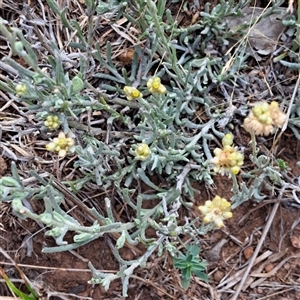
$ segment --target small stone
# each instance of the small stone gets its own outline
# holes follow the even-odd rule
[[[274,265],[273,264],[269,264],[265,267],[265,271],[268,273],[272,270],[274,269]]]
[[[254,250],[253,247],[249,246],[251,247],[247,247],[244,251],[243,253],[245,258],[248,260],[250,259],[253,254]]]
[[[264,294],[264,292],[261,288],[257,288],[257,293],[260,294]]]
[[[215,280],[218,284],[224,277],[224,276],[223,272],[222,272],[218,270],[213,274],[214,281]]]

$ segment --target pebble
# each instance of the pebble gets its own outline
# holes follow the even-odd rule
[[[264,292],[261,288],[257,288],[257,293],[260,294],[264,294]]]
[[[274,269],[274,265],[270,263],[271,264],[269,264],[265,266],[265,270],[267,273]]]
[[[217,270],[213,275],[214,280],[218,283],[223,279],[224,275],[222,271]]]
[[[249,246],[251,247],[247,247],[243,252],[244,256],[248,261],[250,259],[253,254],[254,250],[253,247]]]

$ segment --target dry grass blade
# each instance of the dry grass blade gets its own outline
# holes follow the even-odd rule
[[[265,273],[261,273],[265,267],[266,265],[270,264],[270,263],[278,260],[283,257],[286,253],[286,251],[281,251],[283,252],[272,254],[264,263],[259,266],[259,268],[250,274],[248,279],[244,285],[243,287],[243,291],[245,291],[250,285],[252,289],[252,286],[256,284],[252,282],[256,281],[255,280],[255,277],[257,277],[261,274],[268,275]],[[273,273],[275,274],[276,272],[272,270],[268,273]],[[262,281],[266,279],[269,276],[263,276],[265,277]],[[280,267],[276,268],[274,269],[278,270]],[[260,280],[259,278],[256,282]]]
[[[260,285],[263,281],[270,277],[275,275],[278,270],[289,260],[292,259],[296,259],[300,258],[300,255],[293,255],[295,256],[290,256],[283,260],[273,269],[270,272],[266,273],[259,273],[255,272],[251,273],[251,276],[256,277],[261,277],[261,278],[257,280],[250,285],[251,288],[255,288],[255,287]]]
[[[300,82],[300,75],[299,75],[296,83],[294,89],[289,105],[286,115],[287,115],[286,120],[278,136],[274,142],[271,149],[270,148],[270,152],[272,152],[274,148],[279,141],[282,135],[285,131],[287,128],[288,123],[291,111],[296,95],[297,94]]]
[[[27,286],[29,292],[30,291],[31,291],[33,295],[33,299],[38,296],[37,292],[35,291],[36,289],[34,283],[32,283],[24,273],[20,267],[10,256],[1,246],[0,249],[1,254],[9,260],[10,260],[12,265],[17,269],[22,279],[23,283]],[[7,277],[4,270],[0,267],[1,275],[2,273],[3,278]],[[19,290],[13,286],[18,292]],[[0,263],[4,264],[3,262]],[[10,285],[9,288],[11,289]],[[11,291],[13,292],[12,289]]]
[[[217,287],[217,288],[224,287],[218,291],[220,292],[223,292],[237,284],[239,282],[240,282],[243,277],[243,275],[247,269],[247,267],[245,267],[237,272],[233,275],[220,283]],[[271,255],[273,254],[273,252],[269,250],[268,250],[254,260],[251,265],[252,267],[256,265],[267,258]],[[248,267],[250,263],[251,262],[249,262]]]
[[[237,300],[240,293],[245,283],[252,268],[256,258],[262,246],[268,232],[270,228],[276,213],[280,204],[279,202],[274,205],[271,213],[267,223],[265,227],[259,242],[254,252],[244,273],[237,289],[232,299],[230,300]]]
[[[68,272],[89,272],[90,274],[91,270],[90,269],[86,269],[68,268],[63,268],[44,266],[39,266],[24,264],[18,264],[20,267],[36,269],[47,270],[59,271]],[[9,266],[14,266],[14,263],[2,262],[1,263],[1,264]],[[117,271],[111,270],[100,270],[101,272],[114,273]]]
[[[277,201],[279,202],[275,203],[272,210],[261,237],[257,246],[252,256],[240,282],[238,287],[237,287],[236,291],[231,300],[237,300],[240,293],[241,292],[246,281],[252,268],[256,258],[264,242],[268,232],[275,217],[275,215],[277,211],[281,201]],[[284,192],[286,188],[286,185],[284,185],[280,192],[278,199],[281,199]]]
[[[269,294],[270,295],[263,297],[255,299],[257,300],[262,300],[271,299],[275,296],[277,296],[283,293],[287,293],[286,292],[294,290],[294,288],[287,288],[289,289],[285,289],[281,291],[275,293]]]
[[[152,282],[151,281],[151,280],[141,278],[141,277],[134,275],[132,275],[132,278],[138,279],[140,281],[144,282],[145,284],[150,285],[154,287],[156,289],[162,294],[170,298],[171,299],[177,299],[177,297],[173,296],[165,291],[165,290],[160,287]]]

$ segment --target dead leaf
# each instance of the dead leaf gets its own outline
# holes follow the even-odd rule
[[[128,49],[120,53],[120,55],[118,57],[119,60],[126,65],[128,65],[132,63],[133,56],[135,51],[133,48],[129,48],[131,49]]]
[[[275,49],[281,34],[286,27],[282,24],[281,20],[283,15],[279,13],[275,13],[263,18],[252,27],[245,33],[248,35],[247,40],[248,45],[245,51],[259,60],[262,60],[257,54],[263,55],[267,55],[273,52]],[[245,24],[249,24],[253,22],[253,20],[257,18],[263,14],[265,9],[257,7],[247,7],[242,10],[244,17],[230,17],[226,18],[227,24],[230,31],[237,31],[238,26]],[[286,9],[282,7],[282,12],[286,12]]]

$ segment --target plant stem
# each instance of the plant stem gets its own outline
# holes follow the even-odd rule
[[[257,157],[257,151],[256,144],[257,146],[256,139],[255,135],[253,131],[250,131],[251,139],[252,153],[255,158]]]
[[[234,189],[232,189],[235,194],[237,194],[239,192],[239,188],[237,180],[236,175],[232,173],[233,188]]]

